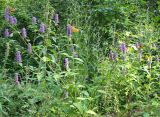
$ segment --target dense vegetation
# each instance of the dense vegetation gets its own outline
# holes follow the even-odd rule
[[[0,117],[89,117],[93,116],[102,117],[160,117],[160,28],[160,2],[157,0],[0,0],[0,72]]]

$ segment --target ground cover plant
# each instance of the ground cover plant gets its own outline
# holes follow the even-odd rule
[[[160,2],[156,0],[33,0],[0,0],[0,89],[0,117],[89,117],[93,116],[98,117],[160,117],[160,31],[159,26],[160,20]]]

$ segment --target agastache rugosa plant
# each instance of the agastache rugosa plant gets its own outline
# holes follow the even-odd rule
[[[25,28],[23,28],[21,34],[22,32],[22,37],[23,39],[27,37],[27,32]]]
[[[125,55],[127,52],[127,48],[125,44],[126,43],[121,43],[120,48],[120,49]]]
[[[16,61],[19,63],[23,62],[22,61],[22,56],[20,51],[17,51],[16,54]]]
[[[10,36],[9,29],[5,29],[4,36],[6,38],[8,38]]]
[[[37,23],[37,18],[36,17],[32,17],[32,23],[35,24]]]
[[[15,25],[17,24],[17,20],[16,17],[10,16],[9,19],[10,24]]]
[[[5,10],[4,17],[6,21],[9,21],[10,19],[10,15],[8,6]]]
[[[45,24],[43,23],[40,24],[40,30],[39,28],[40,33],[44,33],[45,31]]]
[[[72,26],[71,25],[67,25],[67,36],[70,37],[71,37],[72,33]]]

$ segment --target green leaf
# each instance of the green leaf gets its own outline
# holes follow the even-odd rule
[[[76,98],[79,100],[87,100],[87,98],[79,97]]]
[[[103,90],[96,90],[100,93],[106,94],[107,93]]]
[[[77,87],[81,88],[85,88],[85,86],[84,85],[80,85],[80,83]]]
[[[93,111],[91,110],[89,110],[85,113],[91,114],[97,116],[97,114]]]
[[[73,58],[79,62],[83,63],[84,61],[82,59],[78,58]]]
[[[144,112],[143,117],[150,117],[149,113],[145,113]]]
[[[81,103],[79,102],[77,103],[73,103],[73,105],[81,112],[79,113],[83,113],[83,107]]]

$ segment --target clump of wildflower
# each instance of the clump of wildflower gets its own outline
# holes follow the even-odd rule
[[[21,53],[22,52],[18,51],[16,53],[16,60],[19,64],[20,63],[22,62],[22,58]]]
[[[12,25],[16,25],[17,24],[17,20],[16,17],[11,16],[9,17],[9,21]]]
[[[19,77],[19,73],[15,73],[15,80],[17,85],[20,85],[20,82],[19,79],[20,81]]]
[[[17,23],[17,18],[15,17],[13,17],[13,23],[11,24],[16,25]]]
[[[121,43],[120,48],[121,51],[125,54],[127,52],[127,48],[125,44],[123,43]]]
[[[9,21],[12,25],[14,22],[13,18],[15,17],[11,16],[9,17]]]
[[[35,24],[37,23],[37,18],[36,17],[32,17],[32,23]]]
[[[6,21],[9,21],[10,17],[9,9],[8,6],[5,10],[4,17]]]
[[[46,32],[45,31],[45,25],[46,24],[42,23],[41,22],[39,31],[42,33]]]
[[[67,36],[70,37],[71,37],[72,33],[72,26],[71,25],[67,25]]]
[[[28,42],[27,47],[28,53],[31,54],[32,52],[32,45],[29,43]]]
[[[22,31],[22,37],[25,38],[27,37],[27,32],[25,28],[23,28]]]
[[[10,36],[9,29],[5,29],[4,36],[6,38],[8,38]]]
[[[55,14],[54,19],[55,24],[58,25],[59,23],[59,14]]]
[[[68,70],[69,66],[69,62],[68,58],[65,58],[64,61],[64,69],[67,70]]]

